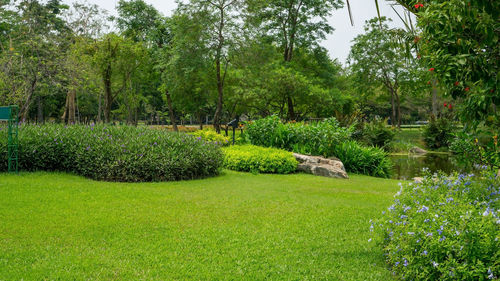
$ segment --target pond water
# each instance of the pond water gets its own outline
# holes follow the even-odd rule
[[[422,155],[389,155],[394,164],[393,173],[393,179],[410,180],[413,178],[422,176],[422,168],[428,168],[432,173],[442,171],[449,174],[455,171],[462,172],[468,172],[470,170],[461,165],[453,155],[444,153],[429,153]]]

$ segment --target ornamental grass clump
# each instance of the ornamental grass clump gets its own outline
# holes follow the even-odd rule
[[[393,273],[404,280],[477,280],[498,279],[500,275],[500,178],[492,171],[484,170],[479,176],[460,174],[449,177],[442,174],[436,175],[427,174],[422,183],[412,183],[401,185],[401,189],[395,196],[394,204],[388,208],[380,219],[372,222],[371,229],[375,231],[377,239],[383,247],[387,261]]]
[[[217,175],[222,165],[223,156],[219,146],[215,144],[202,141],[190,135],[173,133],[141,127],[94,125],[88,126],[76,125],[72,126],[54,125],[35,126],[31,125],[22,125],[19,131],[19,163],[21,171],[57,171],[73,173],[97,180],[132,182],[167,181],[194,179]],[[0,145],[0,172],[7,170],[7,148],[3,141]],[[0,130],[0,139],[6,139],[6,130]]]

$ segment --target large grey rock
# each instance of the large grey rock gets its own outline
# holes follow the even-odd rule
[[[315,156],[311,156],[293,153],[294,157],[296,158],[299,163],[297,170],[301,171],[315,175],[333,178],[340,178],[349,179],[345,169],[343,163],[339,159],[333,158],[326,158]]]
[[[410,149],[409,152],[415,154],[426,154],[427,152],[427,151],[421,148],[417,147],[414,147]]]

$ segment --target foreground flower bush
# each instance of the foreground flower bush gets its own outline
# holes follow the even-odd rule
[[[240,145],[228,147],[223,149],[224,153],[224,167],[231,170],[258,173],[269,173],[288,174],[296,171],[298,163],[292,153],[283,150],[272,148],[267,148],[251,145]]]
[[[140,128],[124,126],[120,127],[99,125],[91,126],[73,126],[53,125],[35,126],[25,125],[20,127],[19,137],[20,147],[20,171],[60,171],[73,173],[98,180],[135,182],[154,181],[170,181],[200,178],[217,175],[222,165],[223,157],[221,150],[216,144],[207,143],[187,134],[179,134],[140,127]],[[7,152],[6,141],[0,141],[0,171],[7,171]],[[7,135],[5,127],[0,133],[0,140],[6,140]]]
[[[452,177],[427,174],[422,183],[418,184],[414,183],[403,185],[395,197],[395,202],[384,214],[382,218],[373,222],[372,227],[378,235],[376,236],[383,247],[387,261],[394,274],[405,280],[478,280],[497,279],[500,275],[500,201],[500,179],[492,172],[483,172],[481,176],[467,175],[456,175]]]

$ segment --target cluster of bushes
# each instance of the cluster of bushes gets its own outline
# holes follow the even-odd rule
[[[472,165],[489,166],[500,170],[500,147],[499,143],[500,131],[483,131],[467,132],[463,131],[457,133],[450,146],[450,150],[454,153],[459,161],[470,166]]]
[[[296,171],[298,163],[297,161],[291,152],[273,148],[267,148],[251,145],[243,145],[241,146],[232,146],[223,149],[225,157],[224,158],[224,167],[231,170],[258,173],[270,173],[287,174]]]
[[[252,144],[267,147],[274,147],[303,154],[322,156],[326,157],[333,156],[336,145],[351,137],[353,129],[341,127],[338,121],[334,118],[328,119],[322,122],[318,122],[310,124],[298,123],[283,123],[276,115],[254,121],[248,124],[247,129],[247,136]]]
[[[437,119],[435,118],[431,118],[430,123],[424,127],[424,133],[423,131],[424,139],[425,143],[428,148],[433,149],[448,148],[452,142],[454,138],[454,134],[457,128],[455,122],[447,118],[441,118]]]
[[[343,162],[347,171],[357,173],[381,177],[389,177],[391,172],[392,165],[382,149],[373,147],[367,148],[352,140],[353,127],[345,128],[340,126],[339,122],[333,118],[320,122],[310,124],[298,123],[283,123],[276,115],[252,122],[247,125],[247,132],[246,136],[251,144],[268,147],[273,147],[303,154],[328,157],[337,157]]]
[[[392,169],[392,163],[383,150],[375,147],[366,147],[360,146],[356,141],[349,140],[335,146],[335,156],[342,161],[346,170],[350,172],[378,177],[389,177]]]
[[[359,140],[363,143],[367,145],[371,145],[377,147],[382,148],[386,150],[390,149],[391,143],[394,140],[395,134],[394,130],[390,127],[387,126],[386,120],[376,119],[371,122],[363,123],[363,127],[360,131],[359,136]]]
[[[118,127],[101,125],[83,126],[77,125],[65,127],[61,125],[53,125],[35,126],[25,125],[20,127],[19,138],[20,151],[19,158],[20,169],[24,171],[60,171],[73,173],[98,180],[135,182],[154,181],[169,181],[200,178],[217,175],[222,167],[223,159],[222,151],[218,145],[201,141],[194,137],[186,134],[169,133],[161,130],[123,126]],[[0,171],[7,171],[7,148],[5,142],[0,142]],[[0,139],[7,139],[7,133],[5,127],[0,133]]]
[[[468,175],[457,175],[450,177],[443,175],[427,175],[421,184],[405,184],[396,196],[394,204],[388,208],[381,219],[373,222],[371,227],[378,233],[377,237],[384,249],[387,261],[392,268],[393,273],[405,280],[474,280],[497,279],[500,275],[500,211],[500,178],[491,171],[484,171],[480,176]]]
[[[198,139],[207,142],[211,142],[216,144],[219,145],[225,146],[230,144],[230,138],[218,133],[214,130],[210,129],[205,129],[203,130],[199,130],[195,132],[191,133],[191,135],[192,135]]]

